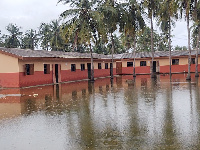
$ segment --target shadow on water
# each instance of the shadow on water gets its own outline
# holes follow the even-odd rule
[[[3,138],[0,139],[0,143],[3,149],[22,149],[30,146],[34,149],[40,149],[41,147],[45,149],[130,149],[200,149],[200,143],[199,130],[200,124],[199,79],[192,76],[192,80],[186,83],[184,75],[176,74],[171,77],[167,76],[159,76],[154,79],[147,75],[142,75],[135,78],[131,76],[120,76],[110,80],[111,78],[99,79],[94,82],[90,82],[86,81],[40,87],[21,89],[1,90],[0,107],[0,134]],[[39,140],[40,144],[34,144]],[[15,134],[16,128],[18,135]],[[16,138],[20,139],[15,142]]]

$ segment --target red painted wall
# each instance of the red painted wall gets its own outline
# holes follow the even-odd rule
[[[19,85],[20,87],[31,86],[46,84],[54,83],[53,82],[52,72],[49,73],[51,74],[44,74],[44,72],[42,71],[36,71],[35,70],[34,75],[24,75],[24,72],[20,72],[19,77]]]
[[[78,68],[75,72],[71,72],[71,70],[62,70],[61,73],[61,80],[62,82],[67,81],[71,81],[84,79],[88,79],[88,73],[87,69],[83,71],[82,71],[79,69]],[[95,78],[100,77],[110,76],[110,69],[94,69],[94,76]],[[116,75],[116,70],[117,69],[113,68],[113,74]]]
[[[150,67],[148,66],[143,66],[141,67],[135,67],[136,74],[149,74],[150,72]],[[122,74],[133,74],[133,67],[125,67],[123,68],[122,69]]]
[[[19,87],[19,73],[0,73],[0,87]]]
[[[62,82],[67,81],[79,80],[84,79],[88,79],[88,75],[87,70],[81,71],[80,69],[76,69],[76,71],[75,72],[71,72],[71,70],[61,70],[61,80]]]
[[[172,65],[171,67],[172,73],[179,73],[188,72],[188,65]],[[160,73],[169,73],[169,66],[160,66]],[[191,64],[191,72],[195,72],[195,64]],[[200,72],[200,64],[198,67],[198,71]]]

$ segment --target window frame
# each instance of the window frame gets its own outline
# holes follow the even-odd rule
[[[25,65],[24,70],[25,75],[34,75],[34,64],[25,64],[24,67]]]
[[[102,69],[101,63],[98,63],[98,69]]]
[[[50,74],[50,64],[44,64],[44,74]]]
[[[172,65],[179,65],[179,59],[172,59]]]
[[[85,64],[80,64],[81,68],[81,71],[85,71]]]
[[[195,58],[191,58],[191,64],[195,64]]]
[[[108,69],[108,63],[105,63],[105,69]]]
[[[127,62],[127,67],[133,67],[133,62]]]
[[[140,66],[147,66],[146,63],[146,61],[140,61]]]
[[[76,64],[71,64],[71,72],[76,72]]]

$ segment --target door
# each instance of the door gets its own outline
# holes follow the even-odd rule
[[[156,63],[157,65],[156,61],[153,61],[153,72],[156,72]]]
[[[91,63],[87,63],[88,75],[88,79],[91,79]]]
[[[58,64],[55,64],[55,73],[56,83],[58,83]]]
[[[53,64],[52,71],[53,69],[53,83],[57,83],[61,82],[61,65],[59,64]]]
[[[116,73],[118,74],[122,74],[122,62],[116,62]]]
[[[110,77],[111,75],[111,71],[113,67],[113,65],[114,64],[110,63]]]

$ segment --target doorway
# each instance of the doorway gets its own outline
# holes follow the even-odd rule
[[[116,73],[118,74],[122,74],[122,62],[116,62]]]
[[[91,63],[87,63],[88,75],[88,79],[91,79]]]
[[[53,69],[53,83],[57,83],[61,82],[61,64],[53,64],[52,71]]]
[[[111,71],[113,67],[113,65],[114,64],[110,63],[110,77],[111,75]]]
[[[153,61],[153,72],[156,73],[156,63],[157,65],[156,61]]]
[[[58,64],[55,64],[55,73],[56,83],[58,83]]]

